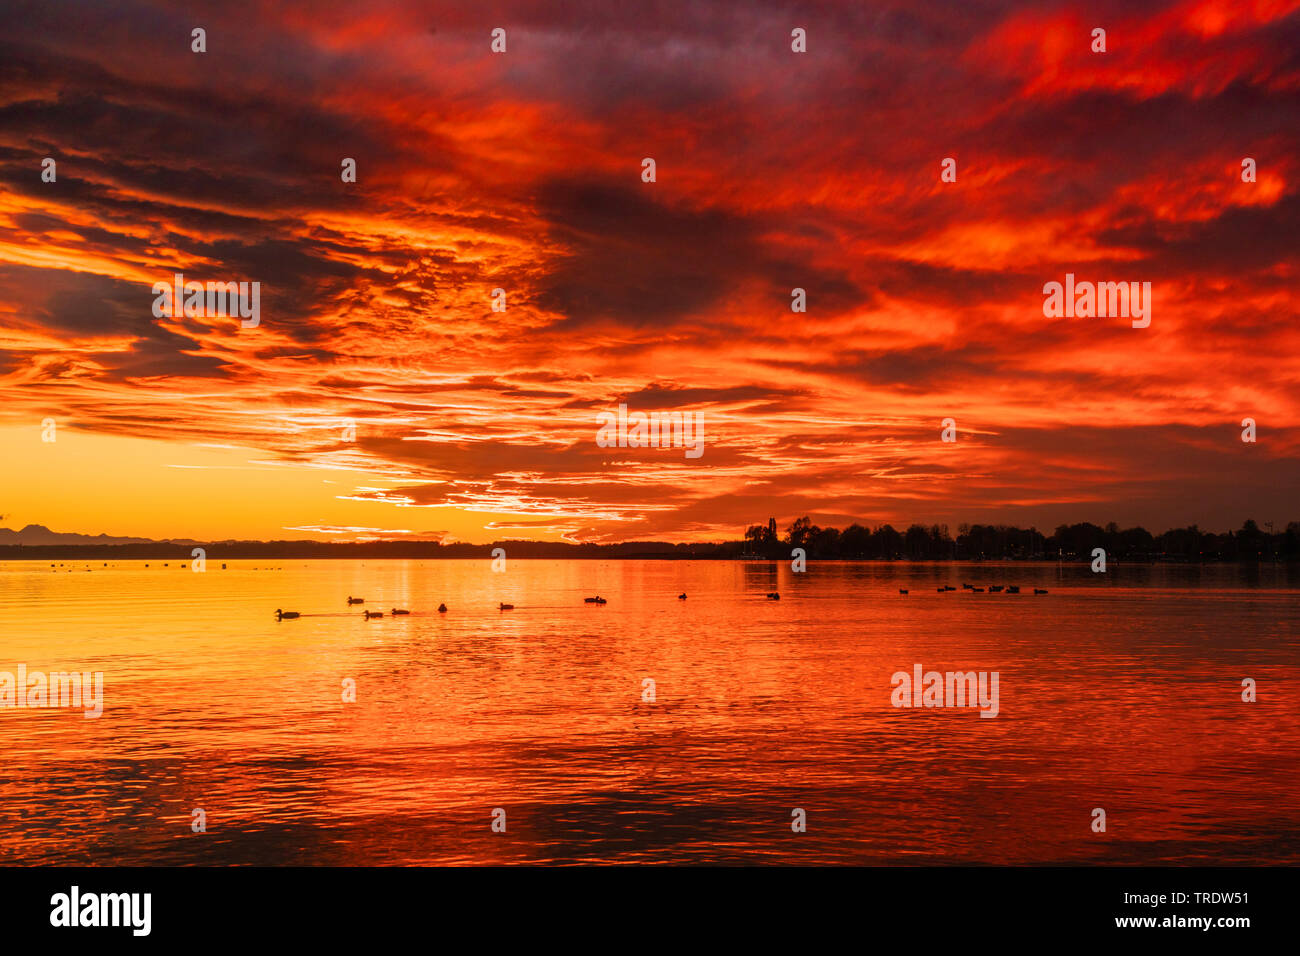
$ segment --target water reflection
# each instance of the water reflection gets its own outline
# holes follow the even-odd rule
[[[486,561],[257,563],[216,561],[204,575],[130,562],[52,572],[47,563],[0,563],[1,669],[103,670],[105,714],[91,721],[72,711],[1,709],[0,856],[6,863],[323,864],[502,862],[1048,863],[1296,863],[1299,715],[1287,702],[1297,676],[1300,595],[1295,566],[1112,566],[1105,576],[1055,564],[902,565],[811,562],[803,575],[785,563],[516,561],[501,575]],[[999,671],[1002,712],[993,720],[966,709],[893,709],[890,675],[919,663],[927,669]],[[411,616],[366,620],[346,596],[365,596],[367,609],[411,608]],[[960,590],[962,584],[1021,584],[1021,595]],[[1091,832],[1092,808],[1107,809],[1108,832]],[[807,811],[807,833],[791,832],[791,809]],[[1258,682],[1258,702],[1241,702],[1241,680]],[[190,832],[193,809],[206,811],[207,833]],[[489,829],[495,807],[507,812],[506,833]],[[300,620],[275,621],[276,607],[302,612]],[[344,680],[355,681],[356,703],[343,703]],[[654,680],[655,701],[642,700],[645,678]]]

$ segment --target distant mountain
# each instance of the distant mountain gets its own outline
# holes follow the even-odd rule
[[[94,535],[54,532],[44,526],[31,524],[18,531],[0,527],[0,546],[55,546],[59,545],[78,546],[141,544],[153,543],[152,539],[136,537],[117,537],[104,534]]]

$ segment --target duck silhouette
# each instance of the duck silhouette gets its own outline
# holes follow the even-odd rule
[[[687,598],[686,592],[681,594],[679,594],[678,599],[681,600],[686,600]]]
[[[439,613],[447,613],[447,606],[443,602],[437,609]]]
[[[288,619],[295,619],[300,617],[300,612],[285,612],[278,608],[275,613],[276,613],[277,620]]]
[[[769,592],[766,596],[768,600],[780,600],[779,592]]]
[[[503,611],[506,610],[515,609],[513,604],[499,603],[499,609]]]
[[[408,615],[411,613],[409,610],[401,609],[397,609],[395,608],[390,611],[394,616],[401,615]]]
[[[366,609],[363,613],[365,619],[378,618],[384,617],[383,612],[373,612]]]
[[[584,602],[586,603],[603,604],[607,603],[606,599],[602,599],[598,594],[597,596],[584,598]]]
[[[910,591],[907,589],[899,588],[899,593],[903,595],[907,595]]]
[[[366,599],[362,598],[356,598],[349,596],[347,600],[348,605],[359,604],[364,604]]]
[[[1035,588],[1033,593],[1036,595],[1041,594],[1047,594],[1049,590],[1043,589]]]

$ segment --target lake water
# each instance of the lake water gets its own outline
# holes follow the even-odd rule
[[[0,671],[103,671],[104,714],[87,720],[80,709],[0,708],[0,862],[63,864],[420,864],[550,862],[829,863],[1300,863],[1300,567],[1119,566],[1094,576],[1086,565],[810,563],[806,574],[769,562],[512,560],[501,574],[487,561],[227,561],[214,558],[204,574],[163,562],[0,562]],[[971,708],[901,708],[891,705],[892,674],[923,669],[999,672],[999,715],[989,720]],[[1024,594],[936,592],[938,586],[1021,584]],[[346,596],[363,596],[369,609],[411,608],[411,615],[366,621]],[[1242,702],[1242,679],[1256,680],[1258,701]],[[1093,808],[1106,810],[1106,832],[1093,832]],[[205,811],[207,832],[191,832],[194,809]],[[505,811],[506,832],[492,832],[493,809]],[[806,833],[791,830],[796,807],[806,814]],[[275,608],[302,612],[303,618],[276,622]],[[355,680],[356,702],[342,701],[346,679]]]

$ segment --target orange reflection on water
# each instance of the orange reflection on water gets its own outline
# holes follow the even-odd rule
[[[0,563],[1,669],[104,671],[104,716],[90,721],[74,710],[0,708],[7,771],[0,780],[0,851],[6,863],[229,863],[770,862],[807,863],[1296,862],[1299,719],[1286,691],[1297,678],[1300,596],[1293,568],[1115,567],[1100,581],[1083,566],[812,563],[803,575],[781,563],[517,561],[495,574],[489,561],[228,561],[211,558],[203,575],[175,562]],[[982,720],[976,710],[891,707],[892,674],[923,669],[999,672],[1000,715]],[[1046,596],[935,591],[960,581],[1048,587]],[[1243,677],[1258,681],[1258,702],[1241,702]],[[791,832],[792,809],[807,811],[807,833]],[[1107,832],[1091,832],[1093,808],[1107,810]],[[387,616],[367,622],[349,594]],[[193,809],[205,810],[207,833],[190,832]],[[506,833],[491,831],[492,809],[506,811]],[[276,622],[275,608],[300,611],[302,618]],[[356,702],[342,700],[347,679],[355,681]]]

